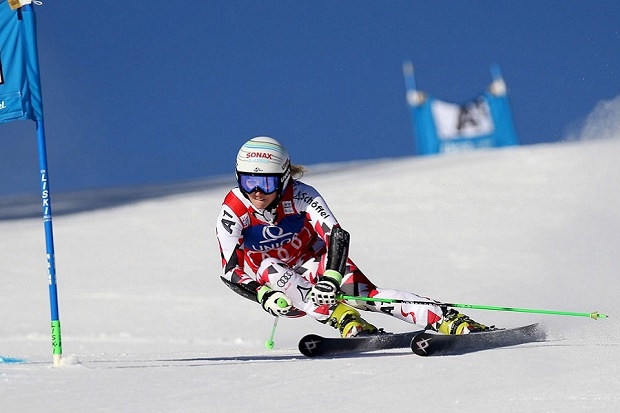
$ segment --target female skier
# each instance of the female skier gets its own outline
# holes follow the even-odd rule
[[[367,278],[348,257],[349,234],[342,229],[326,203],[316,189],[298,180],[305,170],[301,167],[291,164],[288,152],[276,139],[262,136],[253,138],[243,144],[237,155],[236,166],[237,185],[225,197],[216,224],[216,232],[222,259],[223,273],[222,280],[236,292],[261,304],[264,310],[275,316],[297,317],[308,315],[339,330],[342,337],[381,333],[379,329],[362,318],[357,310],[362,310],[386,313],[404,321],[447,334],[463,334],[487,330],[487,327],[452,309],[442,308],[433,300],[408,292],[378,287]],[[385,303],[355,300],[338,301],[339,294],[366,297],[400,299],[417,303]]]

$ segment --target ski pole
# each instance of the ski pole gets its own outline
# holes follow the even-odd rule
[[[338,299],[345,300],[350,300],[376,302],[391,303],[431,304],[442,306],[457,308],[463,308],[498,311],[519,312],[558,315],[569,316],[586,317],[594,319],[607,318],[608,315],[594,311],[596,312],[573,312],[552,310],[536,309],[481,305],[454,303],[446,303],[430,301],[421,301],[371,297],[365,297],[344,295],[340,295]]]
[[[271,334],[269,338],[265,343],[265,347],[268,349],[273,349],[274,345],[274,338],[276,329],[278,322],[279,317],[275,315],[272,329]],[[282,298],[278,298],[276,301],[278,307],[283,308],[287,307],[289,305],[287,301],[286,300]]]
[[[265,348],[270,350],[274,348],[274,340],[276,328],[278,323],[279,317],[274,317],[274,320],[273,325],[269,339],[265,342]]]

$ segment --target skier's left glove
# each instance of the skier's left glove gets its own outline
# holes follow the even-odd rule
[[[257,298],[265,311],[277,317],[287,315],[292,308],[292,303],[288,297],[283,293],[279,291],[274,291],[269,287],[264,285],[257,290]]]
[[[326,270],[317,283],[310,289],[309,297],[312,303],[317,306],[325,305],[334,306],[337,302],[337,295],[340,289],[340,284],[342,280],[342,275],[338,272],[334,270]]]

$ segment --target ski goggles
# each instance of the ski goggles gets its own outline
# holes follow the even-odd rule
[[[241,190],[248,194],[259,190],[267,195],[271,194],[277,191],[281,182],[280,176],[274,175],[264,175],[262,176],[258,175],[238,174],[238,182]]]

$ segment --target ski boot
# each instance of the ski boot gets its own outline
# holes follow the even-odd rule
[[[365,335],[379,334],[379,330],[373,325],[364,320],[357,310],[342,303],[339,303],[334,309],[327,322],[330,325],[340,331],[341,337],[346,338]]]
[[[467,315],[460,313],[455,309],[451,309],[444,313],[443,319],[438,326],[437,331],[444,334],[451,335],[466,334],[491,330],[490,328],[469,318]]]

